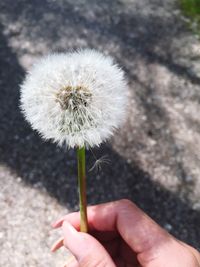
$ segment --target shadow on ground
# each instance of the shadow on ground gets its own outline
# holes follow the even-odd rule
[[[49,142],[44,143],[41,139],[28,125],[24,120],[19,110],[19,91],[18,84],[20,84],[24,75],[24,71],[18,62],[17,56],[8,45],[8,41],[3,34],[3,29],[0,25],[0,65],[2,70],[0,74],[0,118],[1,122],[0,137],[0,161],[11,168],[15,172],[28,184],[40,188],[45,188],[48,193],[62,204],[67,206],[71,209],[77,208],[77,193],[76,172],[74,167],[76,163],[75,153],[72,151],[66,151]],[[96,153],[100,155],[108,154],[112,162],[109,166],[105,167],[104,172],[97,174],[90,173],[88,179],[88,197],[89,203],[98,203],[123,198],[128,198],[134,201],[162,225],[170,228],[172,233],[178,237],[199,248],[200,233],[198,227],[200,224],[200,213],[191,209],[190,204],[180,199],[178,195],[167,191],[157,184],[152,182],[150,175],[142,170],[134,161],[130,164],[123,158],[116,153],[110,146],[105,145]],[[151,21],[143,19],[143,27],[147,26],[146,33],[137,32],[135,36],[131,37],[128,36],[125,25],[134,24],[136,18],[128,17],[124,18],[121,16],[118,22],[112,22],[112,27],[105,23],[101,26],[102,20],[96,22],[87,20],[71,7],[67,5],[66,9],[58,17],[58,24],[62,22],[64,15],[69,14],[66,18],[68,27],[72,27],[79,32],[84,35],[82,29],[87,28],[90,34],[96,32],[95,40],[91,40],[91,46],[94,46],[99,40],[103,44],[108,37],[119,43],[121,56],[119,60],[123,65],[123,60],[134,56],[141,51],[141,55],[147,60],[152,62],[156,61],[167,66],[172,71],[179,75],[184,75],[187,79],[191,79],[195,83],[200,83],[198,78],[190,77],[187,70],[167,59],[161,57],[152,52],[155,44],[160,38],[160,36],[151,36],[157,30],[150,28]],[[59,40],[60,36],[56,32],[59,25],[55,24],[52,32],[46,28],[45,24],[41,24],[41,32],[37,32],[38,28],[32,34],[32,38],[44,38],[50,42],[55,39]],[[30,4],[25,17],[28,16],[27,20],[33,27],[37,20],[41,22],[43,14],[42,9],[37,15]],[[150,113],[148,130],[152,132],[156,130],[152,122],[156,114]],[[164,119],[167,127],[167,118],[158,103],[160,112],[157,116]],[[132,46],[139,48],[129,53],[125,52]],[[88,152],[88,160],[90,166],[93,160],[91,154]],[[153,106],[149,106],[146,110],[155,110],[159,109]],[[144,95],[140,102],[146,105],[144,100],[148,96]],[[11,13],[13,21],[17,18]],[[105,0],[105,9],[109,6]],[[103,32],[103,38],[99,39],[102,32]],[[149,90],[144,91],[144,93],[149,94]],[[58,10],[51,10],[52,14]],[[130,78],[134,75],[129,73]],[[116,7],[112,6],[109,8],[113,9]],[[141,20],[138,15],[137,20]],[[148,45],[145,44],[148,39]],[[6,8],[6,12],[10,11]],[[174,142],[172,137],[171,141]]]

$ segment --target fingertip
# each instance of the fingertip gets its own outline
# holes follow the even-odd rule
[[[52,246],[50,250],[52,253],[56,251],[62,247],[63,245],[64,247],[64,240],[65,239],[61,238],[57,240]]]
[[[51,227],[54,228],[56,228],[56,224],[57,226],[56,222],[52,222],[54,223],[51,223]]]
[[[50,252],[54,253],[54,251],[55,253],[57,249],[56,249],[54,245],[50,248]]]
[[[58,228],[62,226],[64,219],[64,217],[61,218],[57,220],[51,224],[52,228]]]

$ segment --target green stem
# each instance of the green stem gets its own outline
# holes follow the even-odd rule
[[[83,232],[88,232],[87,212],[87,208],[86,189],[86,177],[85,158],[85,147],[80,147],[82,148],[77,148],[78,169],[78,179],[79,197],[80,215],[80,231]]]

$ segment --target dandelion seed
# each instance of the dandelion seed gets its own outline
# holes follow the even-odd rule
[[[95,163],[93,165],[89,170],[90,172],[94,170],[96,170],[98,172],[102,170],[102,166],[106,164],[109,164],[111,162],[107,155],[105,155],[101,157],[98,159],[96,159]]]

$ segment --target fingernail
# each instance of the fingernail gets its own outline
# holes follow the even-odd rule
[[[51,223],[51,227],[54,228],[56,224],[56,222],[52,222],[54,223]]]
[[[59,226],[63,225],[62,224],[63,219],[61,219],[63,218],[59,219],[52,223],[51,225],[53,228],[57,228]],[[61,224],[62,225],[60,225],[60,224]]]
[[[54,221],[56,222],[51,223],[51,227],[55,228],[58,222],[59,221]]]
[[[55,242],[51,248],[51,252],[54,252],[61,248],[63,245],[64,240],[65,239],[61,238],[59,239]]]

